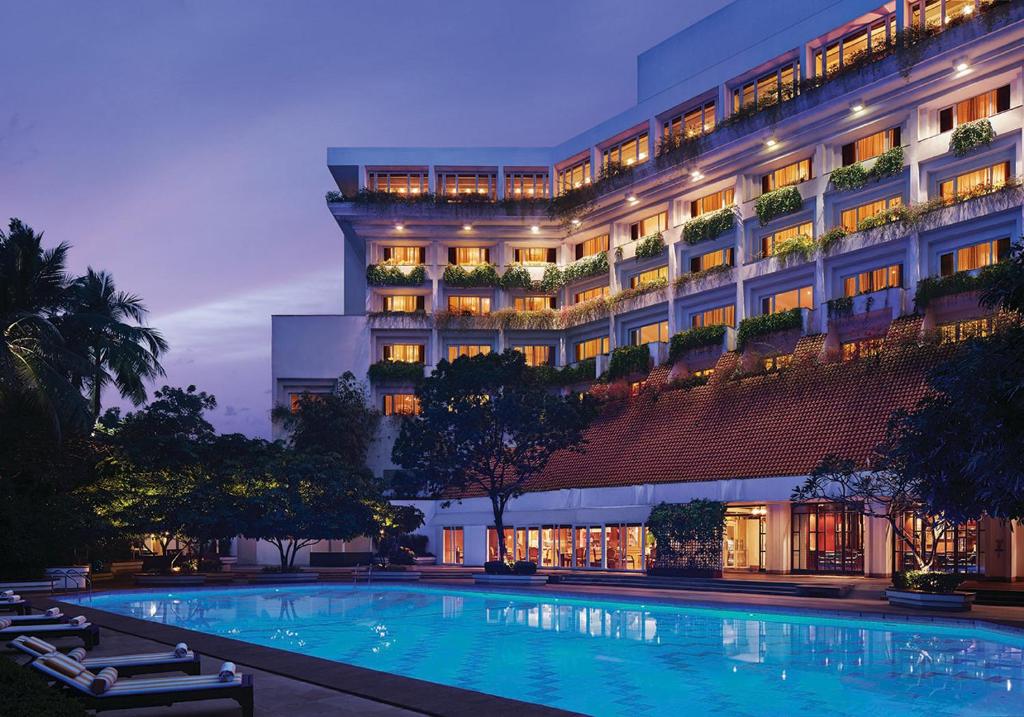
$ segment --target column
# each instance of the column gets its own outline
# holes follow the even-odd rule
[[[727,118],[729,113],[727,109],[731,106],[728,104],[729,98],[728,87],[723,83],[717,87],[718,93],[716,103],[716,125]]]
[[[503,164],[499,164],[497,167],[496,178],[496,197],[498,201],[505,199],[505,179],[504,175],[505,173]]]
[[[790,572],[791,556],[791,504],[787,501],[771,502],[766,505],[766,533],[765,537],[766,545],[765,562],[766,572],[773,574],[785,574]]]
[[[668,315],[668,333],[670,337],[676,334],[679,330],[675,307],[675,281],[680,274],[679,259],[678,251],[680,246],[681,229],[671,229],[672,236],[666,236],[668,257],[669,285],[667,291]]]
[[[864,575],[868,577],[887,577],[891,575],[892,536],[889,522],[882,518],[873,518],[865,516],[863,522]]]

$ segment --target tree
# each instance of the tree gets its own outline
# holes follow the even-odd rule
[[[168,344],[158,330],[142,325],[148,312],[138,296],[117,290],[113,278],[107,272],[97,271],[89,267],[85,275],[74,280],[68,288],[64,312],[58,319],[60,328],[77,354],[85,358],[88,366],[86,371],[73,373],[74,385],[88,390],[92,419],[96,420],[100,416],[102,390],[113,382],[121,396],[138,406],[147,399],[145,382],[165,375],[158,358],[168,350]]]
[[[416,506],[396,505],[386,501],[381,501],[376,507],[374,513],[374,521],[376,528],[378,563],[381,567],[387,567],[401,550],[399,538],[419,528],[424,523],[424,515]]]
[[[504,561],[507,554],[504,538],[503,513],[509,502],[523,493],[530,481],[542,471],[553,454],[561,450],[581,451],[585,443],[583,433],[594,413],[594,403],[587,397],[557,395],[544,386],[519,351],[507,351],[503,353],[458,358],[453,362],[441,361],[432,375],[416,388],[421,413],[404,421],[393,450],[393,461],[407,471],[416,490],[436,496],[478,491],[489,497],[497,531],[500,559]]]
[[[299,452],[330,453],[336,454],[343,462],[353,466],[364,465],[369,447],[375,437],[380,415],[369,406],[365,388],[351,372],[345,372],[338,380],[334,390],[327,394],[302,393],[294,410],[286,406],[276,406],[272,415],[290,434],[289,445]]]

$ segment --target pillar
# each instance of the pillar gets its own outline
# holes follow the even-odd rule
[[[874,518],[865,516],[863,520],[864,539],[864,574],[868,577],[890,577],[892,570],[892,531],[888,521],[882,518]]]
[[[766,541],[765,564],[766,572],[773,574],[784,574],[790,572],[791,550],[791,504],[787,501],[771,502],[766,505]]]

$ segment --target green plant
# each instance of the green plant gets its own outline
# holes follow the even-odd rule
[[[800,258],[805,261],[810,259],[814,251],[815,247],[814,241],[809,237],[805,235],[799,235],[794,237],[786,239],[776,245],[773,255],[781,262],[785,262],[795,256]]]
[[[581,361],[573,365],[567,365],[560,368],[552,366],[543,365],[534,367],[533,372],[540,383],[549,386],[563,387],[587,382],[594,383],[596,375],[596,359],[590,358]]]
[[[848,166],[835,168],[831,173],[830,178],[831,183],[835,189],[842,191],[859,188],[865,185],[868,180],[868,173],[861,163],[855,163]]]
[[[511,575],[514,569],[507,562],[500,560],[496,560],[494,561],[486,561],[484,564],[485,573],[491,575]]]
[[[857,224],[857,232],[867,231],[893,223],[905,223],[914,219],[914,214],[910,208],[902,205],[898,205],[861,220]]]
[[[550,265],[546,268],[542,279],[539,284],[539,288],[543,291],[550,293],[569,283],[600,274],[608,274],[609,266],[606,252],[600,252],[593,255],[579,259],[560,269],[556,266]]]
[[[697,272],[690,272],[683,274],[676,278],[674,285],[678,291],[689,284],[698,282],[704,279],[720,274],[727,274],[733,271],[734,267],[728,264],[719,264]]]
[[[559,328],[560,313],[552,309],[548,309],[532,311],[521,311],[514,308],[505,308],[492,312],[488,317],[483,317],[488,324],[494,328],[518,330],[551,330]]]
[[[448,286],[466,288],[477,287],[494,287],[499,286],[501,280],[494,265],[488,264],[480,264],[467,271],[464,267],[457,265],[447,265],[442,278]]]
[[[918,310],[925,310],[932,301],[942,297],[976,290],[982,288],[985,275],[983,270],[975,274],[968,271],[961,271],[945,277],[927,277],[920,280],[915,293],[915,305]]]
[[[647,373],[650,366],[650,351],[646,345],[627,345],[619,347],[612,351],[609,363],[608,374],[608,380],[611,381],[628,376]]]
[[[508,268],[501,277],[500,282],[500,286],[504,289],[513,289],[518,288],[528,290],[534,288],[534,282],[527,268],[520,265],[513,265]],[[554,268],[558,268],[550,265],[548,268]]]
[[[663,253],[666,247],[662,233],[660,231],[638,241],[635,251],[635,257],[638,259],[650,258],[658,256]]]
[[[726,504],[722,502],[702,499],[697,499],[686,503],[678,504],[660,503],[652,508],[646,525],[654,535],[659,546],[695,541],[721,544],[725,526]]]
[[[839,297],[827,301],[827,314],[830,319],[845,317],[853,315],[853,297]]]
[[[537,570],[537,565],[534,561],[518,560],[513,565],[513,574],[518,575],[535,575]]]
[[[597,320],[607,316],[611,306],[606,298],[597,298],[571,305],[560,310],[560,326],[565,328]]]
[[[417,382],[424,378],[424,368],[422,363],[418,363],[387,360],[382,360],[370,365],[367,374],[370,381],[376,383],[388,381]]]
[[[804,202],[797,186],[789,186],[763,194],[756,200],[755,211],[761,224],[764,225],[775,218],[798,211],[802,208]]]
[[[741,321],[737,333],[737,349],[742,350],[751,339],[780,331],[803,328],[803,314],[801,308],[795,308],[787,311],[761,315],[747,318]]]
[[[384,264],[372,264],[367,267],[366,277],[368,284],[375,286],[419,286],[423,284],[426,278],[426,271],[424,266],[420,265],[414,267],[408,272],[404,272],[399,266]]]
[[[716,325],[695,328],[673,335],[670,340],[669,362],[674,363],[685,352],[691,349],[713,345],[721,345],[726,333],[726,327],[722,325]]]
[[[671,383],[671,389],[687,391],[697,387],[707,385],[710,380],[710,374],[694,374],[682,379],[677,380]]]
[[[839,243],[841,240],[847,236],[847,231],[842,227],[834,227],[824,234],[818,241],[818,249],[822,254],[826,253]]]
[[[996,135],[989,119],[981,119],[976,121],[962,124],[954,129],[951,136],[949,148],[957,156],[964,156],[979,146],[991,144]]]
[[[871,169],[868,172],[868,177],[876,181],[891,176],[899,175],[903,170],[904,164],[904,150],[902,146],[895,146],[879,155]]]
[[[332,203],[345,201],[344,195],[340,191],[334,190],[330,190],[326,192],[325,198],[328,203]]]
[[[10,659],[0,658],[0,703],[3,707],[3,714],[15,717],[85,717],[86,711],[80,702],[75,699],[69,691],[50,687],[42,675]]]
[[[609,298],[607,301],[609,308],[613,309],[620,304],[648,293],[663,289],[668,285],[667,279],[658,279],[658,280],[642,283],[634,287],[622,290]]]
[[[952,594],[966,578],[961,574],[937,572],[926,570],[910,570],[893,572],[892,584],[896,590],[928,593],[935,594]]]
[[[682,234],[684,241],[691,245],[712,240],[733,229],[735,222],[734,207],[727,207],[690,220],[684,225]]]
[[[562,271],[557,265],[548,265],[545,269],[538,288],[545,292],[550,293],[559,289],[565,282],[564,276]]]

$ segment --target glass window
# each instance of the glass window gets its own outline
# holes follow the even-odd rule
[[[425,346],[421,344],[384,344],[382,347],[382,358],[385,360],[415,363],[423,363],[425,354]]]
[[[609,234],[604,234],[586,240],[576,245],[575,250],[576,259],[579,259],[607,251],[609,247]]]
[[[489,248],[485,247],[449,247],[449,263],[461,266],[477,266],[489,263]]]
[[[863,570],[863,519],[860,512],[830,503],[793,504],[791,516],[791,568],[793,572],[861,574]]]
[[[762,237],[761,240],[761,257],[768,257],[774,255],[778,246],[788,240],[800,237],[813,238],[813,222],[804,222],[799,224],[784,228]]]
[[[884,340],[881,338],[874,338],[842,343],[842,361],[852,361],[874,357],[880,355]]]
[[[985,575],[982,524],[976,521],[968,521],[959,525],[950,525],[944,529],[934,523],[940,518],[923,518],[909,513],[899,518],[903,535],[894,536],[894,552],[895,570],[907,570],[919,568],[910,545],[934,547],[935,562],[933,570],[973,575]]]
[[[514,345],[513,349],[523,354],[526,360],[526,364],[529,366],[554,365],[554,354],[553,347],[549,345]]]
[[[490,345],[456,344],[448,345],[448,361],[451,362],[462,356],[472,357],[489,354],[492,350]]]
[[[663,135],[677,139],[684,138],[689,139],[713,132],[715,125],[715,101],[711,100],[663,122]]]
[[[458,564],[460,565],[464,563],[464,531],[463,527],[443,527],[443,545],[442,562],[446,564]]]
[[[421,295],[385,295],[383,298],[383,311],[391,313],[410,313],[420,311],[424,311],[425,301],[425,297]]]
[[[735,326],[735,304],[728,304],[698,312],[691,315],[691,327],[696,328],[720,325]]]
[[[649,155],[649,141],[648,132],[645,131],[613,145],[603,150],[602,157],[602,167],[606,169],[609,165],[630,166],[645,162]]]
[[[484,196],[494,200],[496,196],[497,176],[492,172],[474,172],[440,171],[437,174],[436,192],[447,197],[457,197],[461,195],[469,195]]]
[[[863,161],[869,160],[892,148],[901,145],[901,127],[896,127],[871,134],[856,141],[842,146],[842,166],[848,166]]]
[[[899,194],[891,197],[870,202],[845,210],[841,211],[841,225],[848,233],[857,231],[859,224],[866,219],[870,219],[887,210],[902,205],[902,198]]]
[[[427,170],[418,170],[420,171],[400,172],[368,170],[366,188],[371,191],[411,195],[429,192]]]
[[[807,286],[770,295],[762,298],[761,303],[762,314],[768,314],[784,312],[796,308],[813,309],[813,286]]]
[[[514,306],[516,311],[540,311],[549,310],[555,308],[555,296],[538,295],[532,296],[516,297],[514,301]]]
[[[491,297],[469,296],[454,295],[448,297],[448,309],[449,313],[473,316],[482,315],[489,315],[491,308]]]
[[[955,343],[987,336],[991,333],[991,321],[985,318],[943,324],[938,327],[941,343]]]
[[[575,343],[575,360],[580,361],[609,353],[609,337],[606,336],[592,338]]]
[[[489,526],[487,533],[487,552],[489,561],[494,561],[499,560],[500,551],[499,546],[497,529],[493,526]],[[504,544],[506,552],[506,557],[509,561],[514,559],[514,527],[505,526],[503,529]]]
[[[844,296],[849,297],[890,288],[902,287],[902,264],[898,263],[879,267],[852,275],[844,277],[843,281],[844,287]]]
[[[668,321],[663,321],[649,324],[630,330],[630,343],[633,345],[644,345],[654,342],[668,342]]]
[[[547,247],[525,247],[513,249],[514,262],[522,264],[538,264],[555,263],[556,259],[556,249]]]
[[[770,106],[780,101],[786,101],[798,94],[798,80],[800,73],[800,65],[798,61],[785,64],[753,81],[748,82],[733,90],[733,108],[734,112],[749,106],[755,106],[759,108]]]
[[[650,284],[658,282],[667,281],[668,277],[668,266],[662,266],[642,272],[631,277],[630,282],[631,288],[637,288],[643,285]]]
[[[697,217],[703,214],[719,210],[723,208],[733,206],[734,202],[734,189],[731,187],[691,201],[691,217]]]
[[[540,530],[540,566],[551,568],[572,568],[573,532],[571,526],[543,526]]]
[[[413,266],[423,264],[425,260],[425,248],[418,246],[384,246],[382,249],[383,263],[392,265],[407,266]]]
[[[662,212],[643,219],[630,225],[630,230],[631,240],[635,240],[656,234],[667,229],[667,212]]]
[[[690,272],[695,273],[721,266],[734,266],[733,248],[725,248],[695,256],[690,258]]]
[[[420,406],[417,397],[413,394],[385,394],[383,398],[383,413],[385,416],[396,415],[417,415],[420,411]]]
[[[941,109],[938,112],[940,132],[948,132],[958,125],[990,117],[1000,112],[1008,110],[1010,105],[1010,85],[1006,85],[984,92]]]
[[[769,192],[784,187],[798,184],[812,178],[811,159],[804,159],[777,169],[767,174],[762,176],[762,192]]]
[[[960,271],[968,271],[978,269],[1004,260],[1008,257],[1010,249],[1010,241],[1008,237],[969,245],[940,255],[940,276],[947,276]]]
[[[609,294],[609,286],[601,286],[574,293],[574,303],[580,303],[601,298],[606,298]]]
[[[544,198],[549,197],[549,177],[547,171],[531,171],[505,170],[505,199],[521,199]]]
[[[1008,161],[987,167],[984,167],[958,175],[954,178],[943,181],[939,184],[940,197],[950,202],[957,197],[974,194],[982,194],[1002,186],[1010,174]]]
[[[975,11],[974,0],[945,0],[945,13],[943,17],[942,0],[925,0],[923,22],[924,26],[937,28],[961,17],[969,16]],[[911,3],[911,24],[916,27],[922,26],[921,2]]]
[[[770,372],[778,371],[788,367],[792,364],[792,354],[786,354],[782,355],[778,355],[762,359],[762,364],[765,371]]]
[[[557,171],[556,183],[557,193],[560,195],[572,189],[578,188],[591,182],[591,163],[589,157],[574,163]]]

